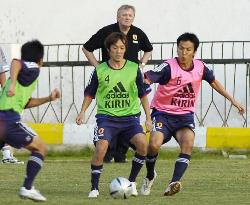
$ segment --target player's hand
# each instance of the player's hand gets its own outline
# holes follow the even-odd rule
[[[61,94],[59,90],[58,89],[54,89],[49,96],[50,101],[53,101],[61,97]]]
[[[146,132],[150,132],[151,131],[153,126],[152,125],[152,120],[150,119],[146,119],[145,123],[146,131]]]
[[[7,96],[10,97],[14,96],[15,94],[15,85],[11,84],[10,85],[6,93]]]
[[[76,119],[76,124],[79,125],[83,124],[84,122],[85,117],[85,113],[84,112],[80,112]]]
[[[245,109],[241,104],[236,101],[233,101],[232,103],[238,110],[241,115],[243,115],[245,113]]]

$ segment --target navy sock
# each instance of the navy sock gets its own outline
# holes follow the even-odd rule
[[[35,152],[32,152],[28,160],[26,171],[26,178],[25,178],[23,186],[27,189],[30,190],[32,187],[33,182],[36,176],[40,170],[43,164],[44,157],[39,153]]]
[[[156,155],[152,156],[148,156],[147,155],[146,160],[147,176],[146,177],[150,180],[152,180],[154,177],[154,173],[155,165],[158,155],[157,153]]]
[[[175,167],[172,180],[171,181],[171,182],[180,181],[180,180],[187,168],[189,164],[191,156],[190,155],[181,153],[176,161],[175,166]]]
[[[102,172],[103,165],[96,166],[96,165],[91,164],[91,186],[92,184],[91,190],[95,190],[93,189],[99,190],[99,186],[98,188],[99,183],[99,179]]]
[[[135,182],[135,180],[142,167],[145,162],[145,158],[147,157],[137,154],[139,153],[135,153],[134,157],[132,161],[132,165],[131,172],[129,177],[129,181],[134,182]]]

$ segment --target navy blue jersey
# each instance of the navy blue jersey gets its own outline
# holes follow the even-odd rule
[[[34,62],[30,62],[22,61],[21,59],[22,69],[20,71],[19,75],[18,73],[18,78],[17,78],[19,83],[23,86],[28,86],[32,84],[38,77],[40,72],[39,66],[35,63]]]

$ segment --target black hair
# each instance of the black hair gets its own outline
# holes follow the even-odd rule
[[[126,50],[128,45],[126,35],[120,32],[114,32],[112,33],[106,37],[105,41],[104,42],[105,47],[108,51],[110,49],[111,45],[115,45],[113,44],[117,43],[118,40],[121,40],[124,44],[126,48]]]
[[[183,34],[178,37],[177,42],[177,46],[179,46],[180,41],[191,41],[194,45],[194,51],[198,51],[197,50],[199,46],[199,40],[197,36],[195,34],[186,32],[186,33]]]
[[[31,40],[33,41],[29,41],[22,45],[21,50],[21,59],[25,61],[39,63],[39,61],[43,58],[44,54],[44,47],[42,43],[40,41],[36,40]]]

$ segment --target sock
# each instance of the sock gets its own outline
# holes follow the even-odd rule
[[[34,152],[32,152],[28,160],[26,171],[26,178],[25,178],[23,186],[27,189],[30,190],[32,187],[33,182],[36,176],[40,170],[43,164],[44,158],[40,153]]]
[[[191,156],[190,155],[181,153],[176,161],[175,166],[175,167],[172,180],[171,181],[171,182],[180,181],[180,180],[187,168],[189,164]]]
[[[143,156],[142,156],[137,153],[136,152],[132,161],[132,165],[131,172],[129,177],[129,181],[131,182],[135,182],[135,180],[144,163],[145,162],[145,158],[147,157]]]
[[[11,150],[9,149],[11,149],[9,145],[7,145],[3,147],[2,150],[3,159],[10,159],[12,157],[11,154]]]
[[[103,165],[96,166],[96,165],[91,164],[91,183],[92,185],[91,190],[95,190],[93,189],[99,190],[98,186],[99,184],[99,179],[102,172]]]
[[[146,161],[147,174],[146,178],[149,178],[147,179],[152,180],[154,177],[154,173],[155,165],[158,155],[157,153],[156,155],[152,156],[147,156]]]

